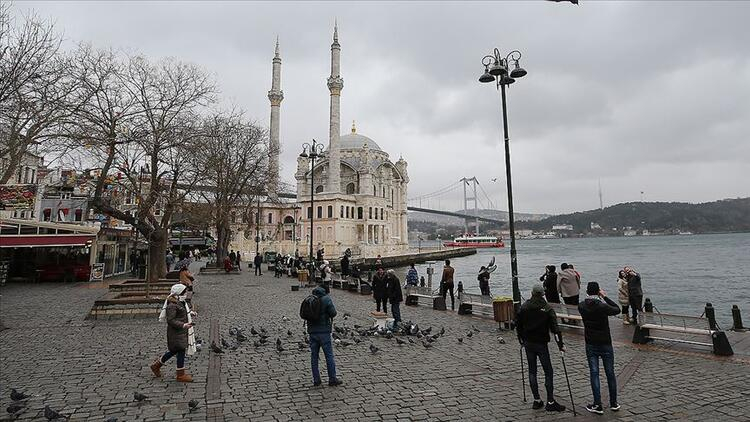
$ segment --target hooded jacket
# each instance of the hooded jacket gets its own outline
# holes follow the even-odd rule
[[[525,342],[541,344],[547,344],[550,340],[550,332],[556,334],[558,346],[562,346],[562,339],[560,330],[558,326],[555,312],[542,297],[537,296],[533,296],[521,306],[516,319],[516,328],[518,337]]]
[[[388,297],[391,303],[398,303],[403,301],[403,297],[402,290],[400,285],[400,281],[395,274],[390,273],[386,276],[387,282]]]
[[[589,296],[582,302],[578,306],[579,312],[582,317],[585,330],[585,340],[587,344],[598,345],[611,345],[612,342],[610,332],[608,317],[620,314],[621,310],[617,304],[606,296],[601,297],[593,297]]]
[[[332,327],[332,319],[338,314],[332,300],[329,295],[327,295],[324,288],[319,286],[312,290],[312,294],[319,298],[321,302],[320,311],[320,317],[315,321],[307,321],[307,331],[311,334],[322,334],[331,333]]]
[[[558,273],[557,280],[557,289],[562,297],[569,297],[578,296],[580,292],[580,279],[577,274],[573,269],[568,268]]]

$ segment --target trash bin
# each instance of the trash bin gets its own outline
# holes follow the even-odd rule
[[[298,281],[301,282],[307,282],[308,280],[308,271],[304,269],[300,269],[299,271],[298,269]]]
[[[512,298],[504,297],[496,297],[493,301],[493,305],[494,321],[501,323],[509,323],[513,321],[514,315],[514,310]]]

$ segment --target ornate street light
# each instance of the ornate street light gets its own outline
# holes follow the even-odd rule
[[[528,72],[520,66],[521,53],[514,49],[503,58],[496,47],[493,53],[482,58],[482,63],[485,69],[478,81],[485,83],[496,82],[496,89],[500,90],[501,94],[505,155],[506,176],[508,199],[509,227],[511,242],[510,258],[511,262],[512,285],[514,308],[517,314],[520,307],[521,296],[518,281],[517,253],[515,242],[514,217],[512,190],[511,168],[505,87],[518,79],[525,76]]]
[[[310,193],[310,223],[309,246],[309,255],[310,275],[312,278],[312,271],[314,268],[313,262],[314,256],[313,246],[314,242],[313,230],[314,220],[314,195],[315,191],[314,178],[315,159],[325,157],[324,152],[325,147],[322,143],[318,143],[315,139],[312,139],[312,143],[303,143],[303,149],[299,157],[310,158],[311,162],[310,171],[310,178],[311,182]]]

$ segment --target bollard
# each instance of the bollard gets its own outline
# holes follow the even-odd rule
[[[715,313],[715,309],[713,307],[711,303],[706,303],[705,310],[705,317],[708,319],[709,323],[709,328],[712,330],[718,330],[718,327],[716,323]]]
[[[653,313],[653,304],[650,299],[651,298],[645,298],[644,307],[644,311],[647,312]]]
[[[742,322],[740,310],[737,305],[733,305],[732,308],[733,326],[733,330],[738,331],[744,331],[745,329]]]

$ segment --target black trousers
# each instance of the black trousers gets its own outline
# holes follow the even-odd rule
[[[629,298],[629,303],[630,307],[632,310],[632,316],[633,320],[637,322],[638,311],[643,309],[642,308],[642,304],[643,296],[638,296],[630,295]]]
[[[262,275],[261,268],[261,266],[260,265],[256,265],[255,268],[255,275]]]
[[[548,402],[554,401],[553,388],[553,370],[550,358],[550,354],[546,343],[531,343],[527,342],[524,348],[526,352],[528,367],[528,371],[529,383],[533,396],[535,400],[540,400],[537,377],[537,357],[541,363],[545,376],[545,386]]]
[[[454,302],[455,299],[454,294],[454,285],[452,284],[444,284],[443,287],[442,296],[445,301],[448,292],[450,293],[451,303],[451,309],[453,310],[455,309]]]
[[[382,312],[387,313],[387,305],[388,299],[389,298],[386,297],[382,298],[376,298],[376,308],[379,313],[381,310],[381,303],[382,305]]]
[[[563,299],[564,303],[570,305],[578,305],[579,303],[579,295],[575,295],[577,296],[563,297]]]

